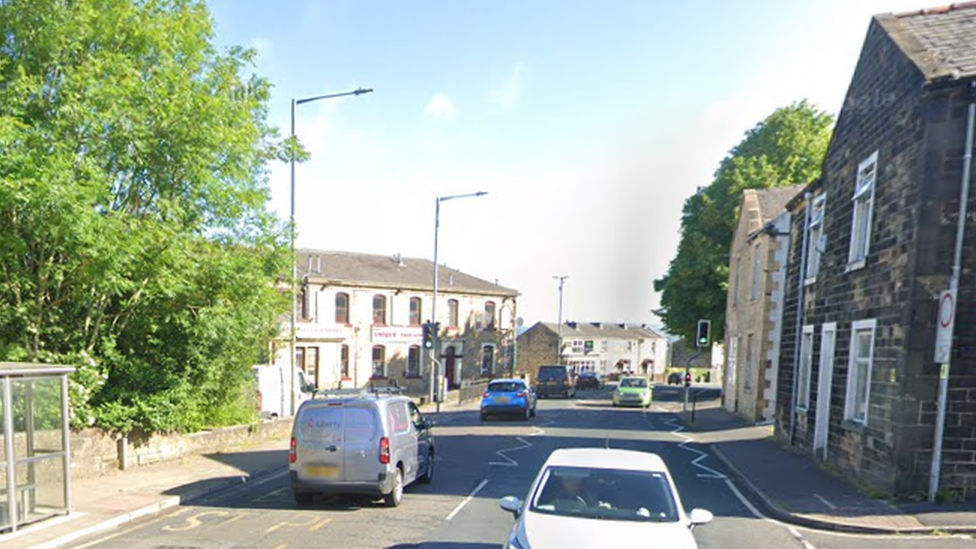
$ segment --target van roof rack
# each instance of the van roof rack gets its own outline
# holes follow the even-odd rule
[[[393,396],[403,394],[403,388],[390,386],[388,387],[380,387],[370,386],[361,388],[330,389],[318,390],[314,393],[316,398],[327,398],[367,396]]]

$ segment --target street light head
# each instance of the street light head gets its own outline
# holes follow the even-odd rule
[[[488,194],[489,193],[485,191],[481,191],[476,193],[475,192],[475,196],[483,196]]]
[[[353,94],[358,96],[359,95],[368,93],[372,93],[374,90],[371,88],[357,88],[353,93]]]

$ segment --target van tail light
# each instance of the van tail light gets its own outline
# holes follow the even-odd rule
[[[525,391],[521,391],[517,393],[516,392],[516,396],[521,398],[522,397],[526,397],[527,393]]]
[[[296,449],[297,447],[296,440],[293,436],[290,441],[289,459],[289,463],[295,463],[297,460],[297,454]]]
[[[389,438],[385,437],[380,438],[379,455],[379,459],[380,463],[385,464],[389,464],[391,459],[390,444]]]

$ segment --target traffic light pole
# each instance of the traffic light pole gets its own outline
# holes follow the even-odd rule
[[[690,389],[690,368],[693,361],[702,355],[704,351],[700,350],[687,359],[685,368],[684,387],[683,412],[687,414]]]

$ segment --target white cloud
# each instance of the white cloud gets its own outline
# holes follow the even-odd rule
[[[257,36],[250,41],[249,47],[257,50],[260,57],[266,60],[270,57],[273,50],[273,41],[267,37]]]
[[[524,92],[525,82],[525,77],[527,69],[524,63],[518,61],[512,68],[502,85],[498,88],[491,92],[490,97],[491,102],[501,107],[502,110],[507,111],[513,109],[519,102]]]
[[[432,97],[425,109],[425,115],[437,118],[454,118],[457,114],[457,108],[446,93],[436,92]]]

